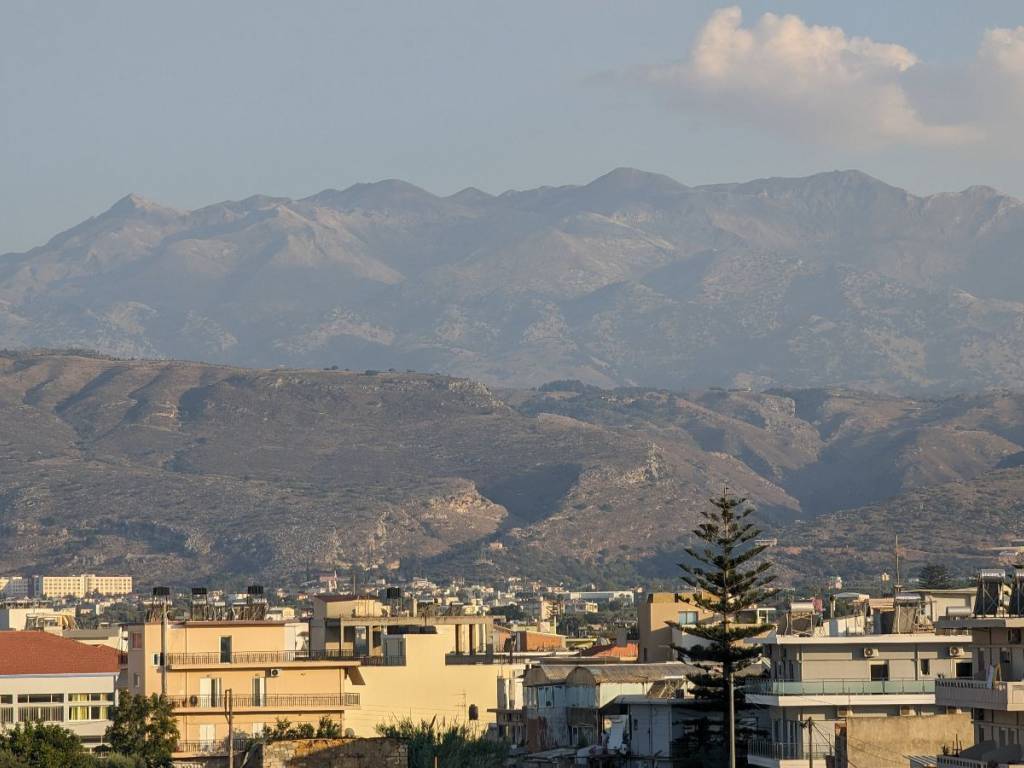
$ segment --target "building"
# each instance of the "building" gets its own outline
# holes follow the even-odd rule
[[[617,697],[605,710],[609,714],[618,713],[625,716],[626,726],[626,768],[677,768],[684,759],[695,756],[691,742],[710,720],[715,723],[716,729],[721,727],[721,713],[717,709],[703,706],[696,699],[671,696],[648,696],[625,695]]]
[[[319,595],[314,598],[309,631],[311,653],[360,657],[362,664],[354,676],[352,690],[358,691],[363,707],[350,713],[345,725],[359,736],[373,736],[378,725],[400,718],[475,721],[485,726],[497,723],[499,680],[509,681],[521,674],[530,655],[496,650],[491,642],[494,635],[493,617],[478,614],[464,615],[457,606],[427,614],[398,600],[388,605],[371,596]]]
[[[973,669],[964,649],[971,639],[962,633],[938,633],[923,611],[919,595],[899,595],[890,610],[872,611],[866,595],[846,594],[833,601],[828,619],[815,612],[812,603],[793,603],[778,629],[756,640],[763,645],[770,668],[767,678],[751,679],[744,684],[746,702],[760,707],[758,727],[765,735],[748,742],[748,763],[769,768],[795,768],[832,755],[836,768],[885,768],[895,755],[936,754],[970,733],[969,718],[935,701],[936,682],[943,678],[970,677]]]
[[[359,679],[360,658],[352,654],[311,653],[306,646],[307,628],[306,623],[265,620],[255,599],[247,610],[231,611],[237,618],[213,617],[194,602],[189,618],[163,621],[159,605],[152,606],[146,623],[125,626],[128,649],[123,655],[119,686],[135,694],[165,693],[174,705],[180,736],[176,757],[226,753],[228,746],[228,706],[232,713],[234,740],[242,743],[272,727],[279,717],[296,724],[316,724],[324,716],[346,729],[350,713],[360,706],[360,694],[352,689],[353,681]]]
[[[31,584],[30,580],[20,576],[13,576],[11,577],[0,577],[0,596],[11,599],[27,598],[30,592]]]
[[[59,634],[63,631],[77,626],[74,609],[56,609],[48,603],[30,599],[23,598],[15,600],[8,600],[0,605],[0,631],[7,630],[21,631],[28,629],[44,630]]]
[[[55,598],[73,597],[82,598],[94,594],[116,596],[132,594],[133,588],[132,576],[102,576],[94,574],[81,574],[68,576],[36,575],[32,577],[32,595],[38,598],[44,597]]]
[[[1024,765],[1024,571],[1016,570],[1010,580],[1002,570],[986,570],[981,572],[973,606],[970,610],[953,612],[938,623],[940,627],[959,633],[969,632],[968,651],[973,674],[936,681],[936,702],[945,706],[972,712],[972,733],[963,740],[963,746],[936,758],[939,768],[997,768]]]
[[[648,695],[660,688],[670,685],[674,691],[685,687],[688,665],[678,662],[644,664],[639,663],[567,664],[559,663],[542,663],[526,670],[523,680],[527,747],[531,753],[563,747],[597,744],[604,729],[602,709],[619,695]]]
[[[677,660],[677,654],[673,647],[684,641],[679,630],[669,625],[669,622],[683,626],[692,625],[710,618],[711,614],[693,603],[689,602],[689,593],[656,592],[647,594],[646,598],[638,606],[638,660],[643,663],[673,661]]]
[[[39,722],[57,724],[72,731],[91,749],[102,743],[109,720],[109,710],[115,700],[115,685],[119,668],[117,651],[109,648],[86,646],[50,633],[35,631],[0,632],[0,729],[6,729],[25,722]]]

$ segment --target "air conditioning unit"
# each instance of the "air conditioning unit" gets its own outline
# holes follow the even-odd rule
[[[959,646],[950,646],[948,649],[948,655],[952,658],[960,657],[964,655],[964,649]]]
[[[875,658],[878,654],[878,650],[874,648],[866,647],[863,650],[863,657],[867,659]]]
[[[281,672],[281,668],[272,668],[268,670],[268,677],[275,678],[280,676]]]

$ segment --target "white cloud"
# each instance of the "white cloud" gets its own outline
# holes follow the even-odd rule
[[[871,148],[890,144],[945,145],[976,141],[985,134],[969,115],[949,124],[924,118],[916,107],[907,86],[908,76],[920,62],[910,50],[898,44],[879,43],[865,37],[850,37],[839,27],[809,25],[795,15],[764,14],[753,26],[744,28],[741,9],[734,7],[717,10],[703,27],[686,61],[643,69],[643,80],[669,92],[683,104],[716,111],[788,136],[856,148]],[[1024,27],[1017,30],[989,30],[982,48],[1002,68],[1024,72]]]

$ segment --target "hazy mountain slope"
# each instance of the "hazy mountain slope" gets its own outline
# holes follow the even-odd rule
[[[79,568],[128,571],[144,579],[251,578],[293,580],[312,570],[356,563],[375,569],[398,563],[418,572],[540,573],[587,578],[642,571],[667,575],[708,497],[727,487],[754,500],[766,524],[782,538],[786,573],[830,567],[848,574],[873,567],[892,534],[924,536],[930,526],[946,526],[941,535],[956,536],[963,559],[989,546],[1008,513],[981,527],[961,522],[987,496],[1006,499],[1024,489],[1024,396],[1005,392],[934,400],[915,400],[841,390],[678,391],[632,388],[605,390],[575,382],[555,382],[539,390],[492,391],[470,380],[424,374],[281,369],[260,370],[184,362],[128,361],[66,353],[8,353],[0,356],[0,483],[0,572]],[[863,544],[863,555],[825,560],[801,543],[812,541],[831,551]],[[903,511],[916,503],[916,518]]]
[[[1024,280],[1019,246],[1024,230],[1022,202],[983,187],[921,198],[854,171],[689,188],[663,176],[621,168],[584,186],[547,187],[492,196],[471,189],[444,199],[402,181],[388,181],[323,192],[300,200],[257,196],[188,212],[169,209],[133,196],[28,253],[0,255],[0,344],[9,347],[82,347],[125,356],[185,358],[232,364],[437,370],[494,384],[521,386],[567,377],[609,386],[636,384],[681,388],[722,384],[800,387],[840,384],[879,391],[948,393],[1017,384],[1024,372]]]

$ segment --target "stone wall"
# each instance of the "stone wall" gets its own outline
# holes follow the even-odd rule
[[[362,738],[358,739],[315,739],[282,741],[263,745],[261,752],[256,754],[255,768],[408,768],[408,745],[403,741],[387,738]]]

